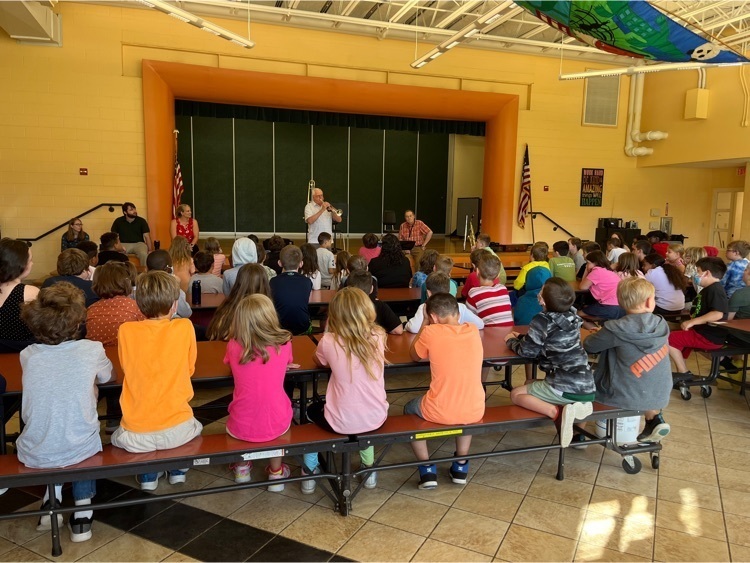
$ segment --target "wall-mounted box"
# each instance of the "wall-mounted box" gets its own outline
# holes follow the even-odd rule
[[[705,89],[696,88],[687,91],[685,100],[684,117],[685,120],[707,119],[708,115],[709,90]]]

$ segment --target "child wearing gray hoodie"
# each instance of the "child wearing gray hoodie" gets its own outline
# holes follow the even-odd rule
[[[583,346],[587,352],[601,354],[594,373],[597,401],[615,407],[645,411],[645,427],[638,437],[639,442],[658,442],[669,434],[670,427],[661,414],[661,409],[667,406],[672,388],[672,379],[668,343],[669,329],[663,317],[652,314],[655,307],[655,287],[643,278],[627,278],[618,283],[617,294],[618,302],[627,314],[619,319],[607,321],[599,331],[585,339]]]

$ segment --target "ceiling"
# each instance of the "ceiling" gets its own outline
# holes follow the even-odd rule
[[[554,56],[559,56],[562,47],[565,56],[621,64],[631,62],[630,58],[603,53],[554,30],[509,0],[234,0],[181,0],[173,3],[198,15],[266,22],[281,25],[330,30],[367,35],[382,38],[395,38],[417,41],[419,56],[430,50],[435,44],[445,40],[489,11],[499,8],[501,17],[484,32],[464,40],[462,46]],[[687,22],[702,35],[712,35],[738,51],[750,50],[750,2],[730,0],[652,0],[652,4],[681,23]]]

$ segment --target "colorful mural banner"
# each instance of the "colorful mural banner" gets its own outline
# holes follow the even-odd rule
[[[672,20],[644,0],[515,0],[515,3],[555,29],[607,53],[664,62],[742,63],[750,61],[732,50],[709,41]]]

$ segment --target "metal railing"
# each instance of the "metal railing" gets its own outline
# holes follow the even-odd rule
[[[69,224],[69,220],[57,226],[34,238],[29,238],[19,237],[18,240],[26,241],[29,246],[34,242],[38,241],[63,228],[67,228]],[[116,207],[121,207],[122,203],[101,203],[96,206],[87,210],[80,214],[73,216],[77,218],[81,218],[103,207],[107,207],[110,213],[114,212]]]
[[[542,212],[532,211],[530,213],[532,220],[536,219],[536,216],[539,215],[543,217],[553,224],[553,231],[557,231],[559,229],[566,233],[571,237],[575,237],[575,235],[566,229],[564,227]]]

